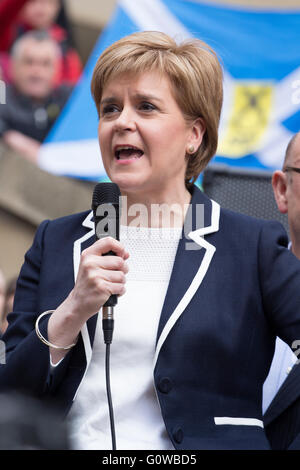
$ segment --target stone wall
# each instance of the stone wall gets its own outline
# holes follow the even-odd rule
[[[30,246],[37,227],[43,220],[55,218],[89,209],[91,205],[91,201],[94,183],[53,175],[42,170],[35,165],[13,152],[8,150],[6,146],[0,143],[0,267],[8,279],[18,273],[26,251]]]

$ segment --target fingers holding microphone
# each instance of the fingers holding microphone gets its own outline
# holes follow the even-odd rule
[[[97,241],[91,246],[82,252],[80,262],[77,278],[74,287],[68,296],[54,312],[51,316],[48,323],[48,341],[59,346],[73,343],[77,341],[78,335],[84,323],[91,317],[98,312],[112,294],[119,296],[123,295],[125,291],[125,286],[126,276],[128,269],[126,262],[129,255],[119,241],[110,237],[106,237]],[[53,364],[57,363],[66,355],[67,351],[50,348],[51,358]],[[109,252],[113,252],[116,256],[103,256]]]
[[[70,295],[73,306],[72,310],[85,321],[99,310],[105,303],[111,295],[115,295],[122,296],[125,292],[126,275],[128,272],[128,267],[126,261],[130,254],[127,252],[119,241],[111,237],[106,237],[96,241],[92,246],[82,252],[76,283]],[[115,255],[105,255],[111,252]]]

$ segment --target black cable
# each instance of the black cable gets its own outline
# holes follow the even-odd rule
[[[106,356],[105,360],[106,378],[106,383],[107,397],[109,410],[110,424],[111,430],[112,446],[112,450],[116,450],[116,442],[115,431],[114,420],[113,409],[111,393],[110,384],[110,343],[106,343]]]

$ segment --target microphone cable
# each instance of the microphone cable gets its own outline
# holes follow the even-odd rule
[[[110,382],[110,346],[112,342],[113,330],[114,326],[113,311],[113,307],[104,305],[103,308],[103,315],[102,326],[103,332],[104,342],[106,346],[105,357],[105,365],[106,387],[107,399],[108,403],[110,423],[111,434],[112,446],[112,450],[116,450],[116,438],[115,431],[114,416],[112,400]]]
[[[110,423],[111,434],[112,444],[112,450],[116,450],[116,442],[115,429],[114,420],[113,407],[111,394],[110,383],[110,344],[106,344],[105,364],[106,378],[106,384],[107,398],[109,411]]]

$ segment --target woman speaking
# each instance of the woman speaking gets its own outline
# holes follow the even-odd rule
[[[200,40],[191,40],[178,44],[165,34],[158,32],[141,32],[123,38],[106,49],[97,61],[92,80],[92,92],[99,115],[98,135],[104,167],[111,181],[117,184],[126,203],[121,210],[120,241],[107,237],[95,242],[93,212],[88,212],[43,222],[38,229],[32,247],[27,253],[18,281],[14,307],[4,339],[7,350],[7,364],[0,367],[0,387],[23,390],[46,400],[53,399],[61,405],[70,424],[73,446],[78,449],[111,449],[104,369],[104,346],[99,312],[112,293],[120,297],[115,312],[114,342],[111,352],[111,378],[118,449],[269,449],[262,422],[262,387],[271,363],[276,334],[291,345],[300,335],[300,268],[298,260],[287,249],[287,237],[279,223],[258,220],[222,209],[202,193],[193,183],[216,152],[218,127],[222,103],[222,71],[214,50]]]

